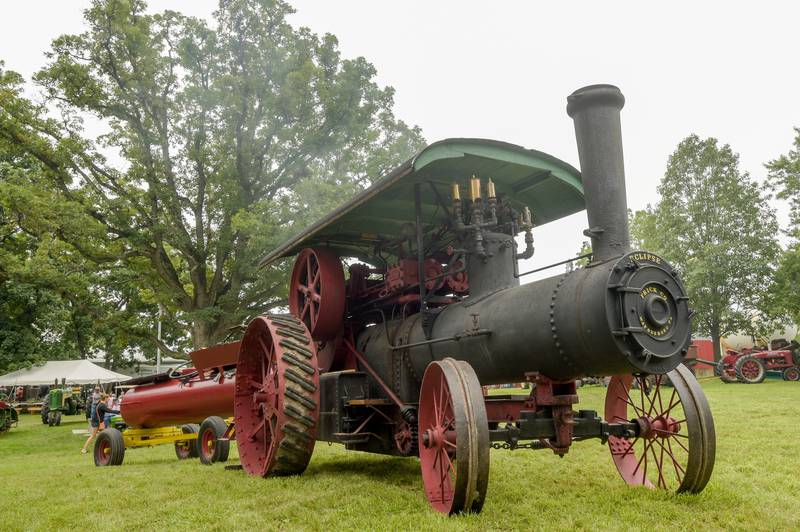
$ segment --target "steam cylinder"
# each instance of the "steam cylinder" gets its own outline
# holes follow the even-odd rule
[[[577,90],[568,99],[567,113],[574,119],[579,154],[594,257],[588,267],[520,286],[513,274],[513,258],[505,238],[489,233],[486,241],[489,257],[469,257],[470,297],[439,310],[427,337],[419,314],[367,329],[357,338],[357,347],[386,382],[392,385],[404,401],[416,401],[415,383],[431,361],[451,357],[470,362],[483,385],[522,381],[528,372],[538,372],[553,379],[564,380],[583,377],[638,373],[656,374],[671,371],[683,360],[691,340],[690,313],[686,293],[672,266],[654,254],[629,249],[620,118],[624,98],[618,88],[608,85],[596,85]],[[417,344],[401,349],[397,346]]]
[[[191,379],[184,383],[182,379],[178,378],[162,382],[138,386],[125,394],[120,410],[122,417],[129,426],[143,428],[151,428],[180,425],[190,423],[200,423],[207,417],[214,415],[225,418],[233,415],[235,378],[196,380]]]

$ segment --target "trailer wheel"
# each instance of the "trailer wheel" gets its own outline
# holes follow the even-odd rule
[[[94,453],[93,451],[95,465],[99,467],[121,465],[124,459],[125,449],[124,439],[122,434],[119,430],[112,428],[102,430],[98,435],[94,447]]]
[[[488,486],[490,445],[486,409],[481,387],[473,368],[467,362],[446,358],[441,361],[430,362],[421,382],[418,416],[419,421],[418,440],[420,463],[425,492],[429,502],[435,510],[448,514],[478,512],[482,509]]]
[[[682,364],[667,374],[674,385],[670,391],[663,390],[663,375],[656,375],[654,384],[646,386],[641,382],[636,392],[632,383],[644,377],[630,375],[613,377],[608,387],[605,405],[605,419],[609,422],[634,420],[640,427],[639,434],[630,438],[614,436],[608,437],[608,445],[614,462],[624,481],[629,484],[679,492],[698,493],[704,489],[710,477],[715,461],[715,429],[709,406],[701,387],[688,369]]]
[[[248,326],[242,341],[237,364],[234,403],[234,412],[236,427],[236,439],[242,467],[248,474],[262,477],[300,474],[306,469],[314,449],[319,413],[319,375],[315,343],[303,322],[292,316],[265,315],[254,319]]]
[[[180,460],[184,460],[190,458],[194,458],[198,457],[197,439],[191,439],[189,440],[178,441],[174,444],[176,456]],[[181,427],[183,434],[198,434],[198,424],[186,424]]]
[[[788,381],[800,381],[800,369],[796,366],[792,366],[784,369],[782,373],[783,380]]]
[[[761,360],[749,354],[738,359],[735,366],[736,374],[737,378],[742,382],[748,384],[757,384],[763,382],[766,376],[766,368]]]
[[[227,462],[230,446],[230,441],[218,441],[224,434],[227,428],[225,421],[221,418],[217,416],[212,416],[205,419],[200,426],[197,442],[198,442],[198,453],[201,463],[208,465],[218,462]]]

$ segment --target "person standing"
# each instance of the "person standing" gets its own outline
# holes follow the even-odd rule
[[[97,407],[97,418],[102,421],[103,430],[111,427],[111,418],[115,415],[119,414],[119,411],[112,408],[113,396],[104,393]]]
[[[100,426],[100,419],[98,418],[97,409],[101,400],[100,387],[95,387],[94,391],[87,403],[87,417],[89,421],[89,436],[83,446],[81,453],[86,455],[88,446],[97,434]]]

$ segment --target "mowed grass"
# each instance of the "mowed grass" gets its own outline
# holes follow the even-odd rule
[[[625,486],[615,470],[606,447],[595,441],[577,443],[563,460],[544,450],[492,450],[488,496],[482,514],[448,518],[431,511],[423,494],[418,461],[346,451],[339,445],[318,444],[308,470],[300,477],[264,479],[248,477],[241,471],[225,471],[222,464],[203,466],[196,460],[178,461],[171,446],[128,450],[122,467],[95,468],[91,455],[78,454],[84,438],[70,431],[86,426],[82,417],[68,417],[60,428],[43,426],[37,416],[23,415],[19,426],[0,436],[0,480],[4,495],[0,510],[0,530],[107,529],[117,530],[190,529],[228,530],[235,529],[286,530],[302,529],[407,530],[611,529],[616,530],[666,529],[675,530],[799,530],[800,518],[800,383],[768,381],[760,385],[723,384],[715,380],[702,382],[714,414],[717,433],[717,455],[715,471],[705,491],[698,495],[679,495]],[[599,386],[581,388],[581,407],[601,410],[605,389]],[[230,463],[239,463],[234,449]]]

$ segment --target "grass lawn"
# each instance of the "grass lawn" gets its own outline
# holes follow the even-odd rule
[[[447,518],[431,511],[424,496],[417,460],[377,456],[345,451],[342,446],[318,444],[307,472],[298,478],[254,479],[239,471],[224,471],[222,463],[207,467],[194,460],[178,462],[171,446],[129,450],[121,467],[95,468],[90,454],[79,454],[84,437],[73,435],[70,430],[86,426],[82,417],[67,417],[60,427],[47,428],[36,416],[22,415],[20,425],[0,437],[0,478],[5,496],[0,511],[0,530],[103,529],[151,530],[156,529],[311,529],[398,530],[421,529],[548,529],[552,530],[595,529],[799,530],[800,518],[800,383],[768,381],[760,385],[725,384],[715,379],[703,383],[714,414],[717,433],[717,463],[709,485],[701,495],[677,495],[626,486],[618,476],[606,447],[595,441],[577,443],[563,460],[544,450],[492,451],[488,496],[482,514]],[[581,407],[600,411],[605,391],[600,385],[581,388]],[[230,463],[238,463],[238,456],[232,448]]]

